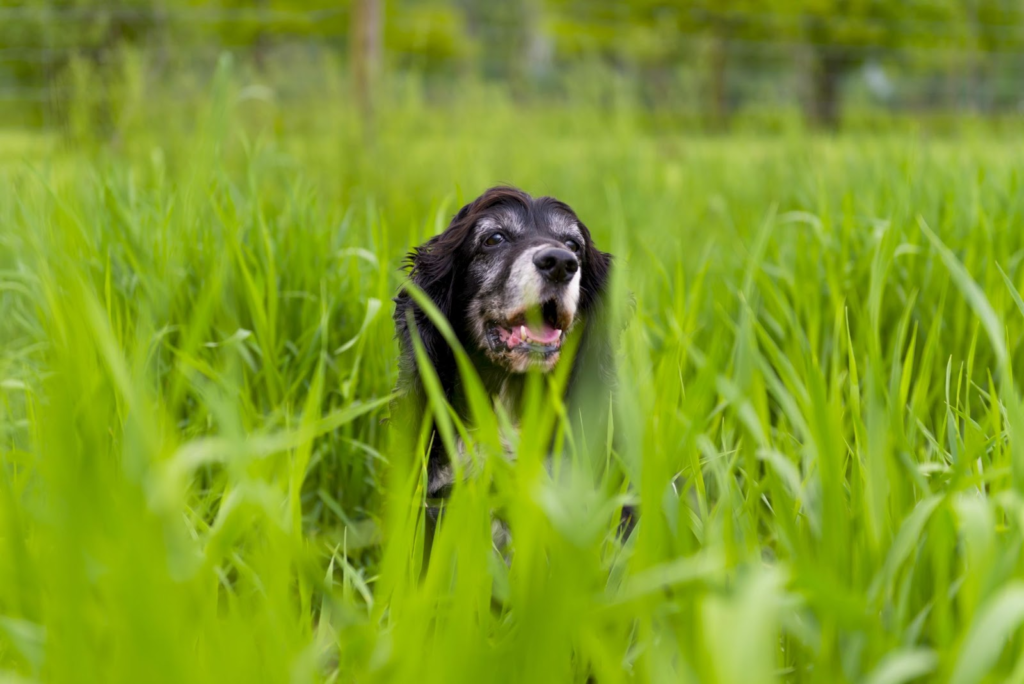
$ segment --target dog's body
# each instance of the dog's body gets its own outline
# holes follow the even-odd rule
[[[410,253],[408,263],[410,277],[447,319],[491,396],[516,422],[528,370],[548,373],[557,367],[569,332],[581,335],[567,385],[568,399],[584,393],[592,400],[612,387],[612,352],[606,331],[601,329],[601,308],[612,257],[597,249],[588,230],[569,206],[551,197],[534,198],[512,187],[491,188],[456,214],[447,229]],[[448,400],[461,419],[468,420],[469,413],[453,351],[429,319],[405,290],[397,297],[394,318],[401,351],[399,392],[414,411],[405,420],[421,420],[426,407],[426,395],[416,363],[413,335],[417,335]],[[435,434],[431,440],[427,471],[427,497],[444,497],[455,483],[452,462],[460,454],[448,454]],[[597,411],[608,408],[607,399],[594,401]],[[599,425],[604,422],[600,416],[590,415]]]

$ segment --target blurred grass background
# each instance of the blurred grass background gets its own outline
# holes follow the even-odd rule
[[[1016,53],[1021,9],[1012,3],[784,3],[757,5],[511,3],[358,3],[354,6],[26,4],[0,6],[0,567],[0,682],[428,681],[965,682],[1024,681],[1024,497],[1021,384],[1024,273]],[[567,200],[618,262],[613,301],[637,300],[622,342],[614,453],[604,432],[565,446],[567,478],[549,479],[538,466],[557,401],[541,393],[525,421],[517,466],[506,468],[485,429],[477,431],[484,467],[454,496],[429,569],[422,571],[420,462],[402,443],[414,427],[384,423],[397,369],[389,300],[399,289],[401,255],[442,229],[462,204],[498,181]],[[579,454],[590,451],[623,471],[644,514],[634,539],[623,547],[612,536],[617,490],[592,478]],[[507,507],[516,550],[507,564],[490,549],[490,510]],[[887,97],[867,84],[880,73],[895,87]]]

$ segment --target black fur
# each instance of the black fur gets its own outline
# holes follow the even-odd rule
[[[568,205],[550,197],[534,198],[512,187],[491,188],[456,213],[446,230],[410,252],[406,264],[410,280],[423,290],[448,321],[472,360],[487,390],[495,395],[503,387],[514,396],[520,396],[526,375],[510,371],[489,354],[478,333],[480,313],[472,304],[480,294],[486,278],[508,279],[516,248],[521,251],[542,244],[558,245],[565,236],[565,226],[574,225],[584,243],[576,254],[579,264],[579,296],[573,324],[583,327],[579,346],[570,375],[567,392],[570,405],[585,406],[585,422],[593,424],[603,438],[614,374],[612,347],[603,305],[613,257],[595,246],[589,231]],[[434,325],[404,289],[395,299],[394,321],[401,351],[398,390],[405,409],[401,419],[405,430],[421,424],[427,400],[416,363],[409,322],[409,315],[448,400],[463,420],[469,417],[453,352]],[[504,262],[485,253],[489,249],[481,246],[481,225],[514,232],[517,236]],[[428,484],[450,460],[439,439],[432,435],[428,464]],[[444,496],[444,491],[430,490],[428,496]]]

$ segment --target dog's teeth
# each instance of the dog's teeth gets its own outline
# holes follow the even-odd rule
[[[562,331],[563,330],[559,329],[557,330],[556,331],[556,335],[560,337],[562,333]]]
[[[521,326],[520,330],[520,334],[521,338],[526,339],[527,335],[526,326]]]

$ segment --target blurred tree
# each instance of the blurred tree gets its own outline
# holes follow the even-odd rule
[[[851,70],[860,65],[878,49],[891,49],[933,47],[951,39],[955,6],[954,1],[940,0],[909,0],[894,2],[887,0],[796,0],[788,4],[799,14],[803,38],[810,48],[810,60],[806,67],[809,78],[808,118],[819,125],[831,128],[838,123],[840,112],[840,95],[842,82]]]
[[[123,42],[137,43],[164,27],[164,18],[156,9],[155,0],[125,0],[115,3],[99,0],[24,0],[1,8],[5,13],[0,20],[0,47],[14,51],[18,58],[11,60],[20,79],[27,83],[41,83],[55,76],[74,54],[98,64],[108,61]]]
[[[467,75],[476,61],[476,44],[479,40],[460,0],[390,0],[385,25],[384,43],[387,47],[388,65],[396,70],[438,77],[456,78]]]
[[[112,115],[106,91],[118,71],[122,47],[145,44],[149,40],[156,44],[166,25],[166,17],[157,9],[156,0],[123,0],[115,4],[98,0],[26,0],[3,8],[7,13],[0,21],[0,47],[13,50],[13,57],[0,66],[7,66],[15,81],[32,93],[32,117],[40,119],[50,112],[66,119],[69,97],[85,98],[79,104],[90,123],[108,134],[113,133]],[[77,74],[69,74],[73,66]]]
[[[382,45],[382,13],[381,0],[353,0],[354,4],[350,29],[351,33],[350,44],[350,61],[355,98],[364,114],[370,115],[373,109],[375,84],[379,77],[381,65]]]
[[[491,0],[454,0],[456,6],[462,11],[467,39],[473,43],[483,75],[490,77],[507,78],[518,88],[522,88],[531,76],[546,69],[549,56],[544,30],[545,7],[542,0],[509,0],[498,2]]]
[[[994,106],[993,97],[982,92],[986,85],[991,85],[998,77],[997,70],[1001,63],[1005,63],[1004,56],[1024,51],[1024,4],[1018,0],[961,0],[960,24],[968,35],[968,42],[973,50],[968,70],[969,96],[975,110],[988,110]],[[1014,81],[1019,77],[1019,65],[1011,61],[1008,66],[1014,73]]]
[[[774,16],[772,0],[733,0],[727,3],[722,3],[715,0],[679,0],[682,7],[680,29],[685,34],[703,34],[706,38],[706,50],[707,69],[705,97],[709,107],[710,119],[716,127],[726,127],[733,107],[729,92],[730,57],[733,53],[734,41],[759,41],[773,38],[774,27],[770,23]]]

